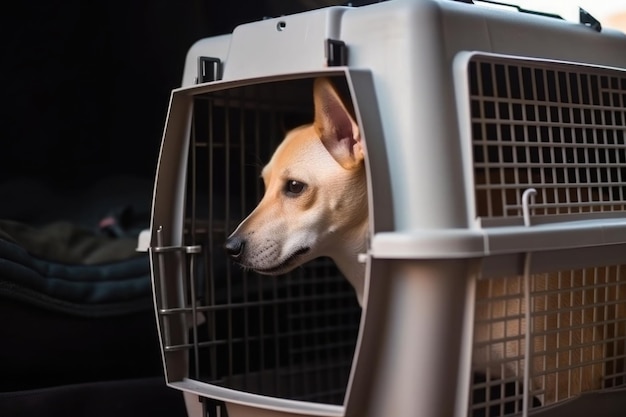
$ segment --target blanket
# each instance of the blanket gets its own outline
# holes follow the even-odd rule
[[[7,220],[0,222],[0,297],[9,297],[44,308],[81,316],[97,317],[126,314],[152,308],[150,266],[147,254],[135,252],[136,238],[113,237],[102,235],[67,222],[56,222],[39,228]]]

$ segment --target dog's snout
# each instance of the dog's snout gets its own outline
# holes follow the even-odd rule
[[[226,240],[225,245],[225,250],[231,257],[236,259],[240,257],[243,253],[245,245],[245,241],[238,236],[231,236]]]

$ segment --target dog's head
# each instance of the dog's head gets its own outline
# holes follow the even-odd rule
[[[264,274],[275,275],[287,272],[305,262],[321,256],[329,256],[335,260],[339,253],[353,253],[355,259],[363,244],[363,231],[367,221],[367,197],[364,164],[364,153],[358,126],[328,79],[320,78],[314,82],[314,123],[291,130],[279,146],[262,172],[265,189],[264,197],[253,211],[237,228],[226,241],[225,247],[230,256],[242,266]]]

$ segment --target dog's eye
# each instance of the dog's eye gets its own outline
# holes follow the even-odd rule
[[[285,189],[285,193],[289,196],[296,196],[302,193],[306,187],[306,184],[299,181],[293,180],[289,180],[286,182]]]

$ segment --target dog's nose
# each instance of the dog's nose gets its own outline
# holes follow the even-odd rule
[[[245,244],[245,240],[244,240],[237,236],[230,236],[226,241],[224,246],[226,251],[231,257],[236,259],[240,257],[244,250]]]

